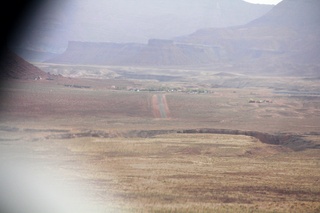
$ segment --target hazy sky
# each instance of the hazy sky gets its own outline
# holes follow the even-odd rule
[[[63,52],[70,41],[120,42],[131,42],[146,43],[150,38],[171,39],[176,37],[190,34],[202,28],[222,27],[240,25],[247,23],[252,20],[265,14],[272,6],[263,7],[246,4],[239,0],[226,1],[220,0],[176,0],[172,1],[160,0],[58,0],[53,1],[44,0],[37,10],[34,10],[28,24],[23,25],[24,33],[19,32],[20,29],[15,32],[15,37],[11,36],[12,43],[19,47],[34,49],[38,51]],[[246,0],[247,2],[275,4],[281,0]],[[258,9],[248,9],[256,7]]]
[[[283,0],[244,0],[247,2],[261,4],[277,4]]]

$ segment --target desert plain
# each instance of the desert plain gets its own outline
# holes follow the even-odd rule
[[[39,63],[35,65],[48,72],[65,76],[55,79],[9,80],[1,84],[0,147],[2,163],[13,162],[19,165],[27,165],[29,175],[38,174],[50,174],[51,180],[43,185],[51,185],[56,181],[63,182],[64,187],[58,193],[79,195],[80,205],[85,204],[89,212],[320,212],[320,79],[307,77],[255,76],[223,71],[213,71],[208,68],[188,69],[176,68],[93,66]],[[58,198],[51,201],[55,207],[62,203]],[[33,197],[48,194],[44,188]]]

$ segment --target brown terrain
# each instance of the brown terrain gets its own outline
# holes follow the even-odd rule
[[[196,75],[192,70],[168,69],[163,77],[163,69],[140,67],[115,67],[45,64],[36,64],[42,69],[55,74],[60,71],[67,77],[50,80],[44,79],[38,80],[11,79],[0,86],[2,94],[0,136],[2,162],[14,162],[19,173],[22,163],[23,176],[31,176],[30,187],[42,187],[45,193],[54,184],[62,182],[65,187],[54,189],[54,194],[68,202],[68,208],[75,208],[84,205],[92,212],[294,212],[318,212],[320,207],[319,168],[319,150],[320,146],[319,131],[319,80],[296,77],[252,77],[230,73],[214,73],[203,70]],[[48,197],[50,205],[60,206],[60,200]],[[29,197],[37,208],[39,198],[35,195]],[[82,205],[72,205],[70,198],[74,199]],[[41,180],[42,175],[50,175],[50,179]],[[137,76],[146,76],[145,80],[137,79]],[[24,202],[17,200],[22,209]],[[65,212],[82,212],[78,210],[69,210]],[[45,186],[34,185],[34,181]],[[74,70],[79,70],[76,76]]]
[[[30,79],[34,80],[47,79],[52,79],[60,77],[60,78],[63,76],[59,76],[51,75],[41,70],[37,67],[31,64],[23,59],[19,56],[9,50],[6,50],[2,56],[0,63],[0,67],[1,71],[0,76],[1,79],[22,79],[26,80]]]
[[[298,58],[305,51],[317,50],[317,33],[308,35],[305,48],[300,52],[296,50],[304,46],[300,36],[296,36],[295,26],[289,25],[294,35],[284,29],[285,42],[276,36],[281,31],[273,31],[272,38],[256,36],[257,40],[249,38],[274,21],[269,22],[282,8],[291,8],[288,18],[282,19],[279,24],[288,22],[292,13],[317,5],[317,1],[285,0],[264,18],[254,23],[236,28],[203,30],[181,39],[179,44],[166,40],[150,40],[147,46],[138,47],[140,56],[158,56],[150,63],[149,57],[135,58],[135,67],[128,64],[106,65],[99,63],[90,65],[92,59],[104,61],[105,54],[94,55],[96,48],[100,46],[99,53],[103,53],[106,46],[127,51],[133,55],[135,47],[131,49],[126,45],[73,43],[73,51],[93,47],[89,52],[76,51],[78,55],[69,54],[76,60],[68,64],[37,63],[31,64],[9,52],[1,61],[1,71],[3,78],[0,87],[1,96],[0,111],[0,212],[24,213],[117,212],[280,212],[315,213],[320,211],[320,83],[315,54],[309,62],[295,64],[288,60],[278,65],[277,60],[291,58],[293,51]],[[245,59],[238,63],[229,62],[227,57],[209,66],[204,63],[182,66],[184,61],[194,57],[197,62],[204,60],[194,56],[206,53],[207,44],[199,42],[194,46],[186,43],[208,37],[213,39],[210,48],[216,54],[224,57],[225,50],[233,56],[247,52],[244,57],[258,57],[257,64]],[[152,66],[160,62],[182,62],[177,66]],[[248,43],[249,49],[235,47],[248,39],[255,44]],[[255,67],[259,67],[280,76],[256,72]],[[226,33],[232,38],[236,34],[239,42],[227,42]],[[311,13],[304,20],[312,25],[308,17],[319,16]],[[85,63],[74,64],[79,58],[79,54]],[[110,56],[114,53],[122,53],[115,50],[104,53]],[[314,25],[314,29],[308,28],[308,32],[316,32],[318,28]],[[116,54],[109,60],[118,61]],[[288,52],[276,52],[284,47]],[[264,43],[260,39],[275,42]],[[216,40],[220,43],[219,47],[215,46]],[[172,54],[168,58],[163,52]]]

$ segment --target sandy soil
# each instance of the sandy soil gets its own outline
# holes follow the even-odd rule
[[[268,87],[228,88],[211,88],[210,92],[202,93],[183,91],[168,92],[142,91],[128,91],[127,86],[133,87],[150,85],[154,86],[154,82],[131,82],[112,80],[105,81],[67,79],[67,81],[15,81],[1,86],[1,95],[6,98],[0,103],[1,114],[0,137],[0,162],[19,162],[24,172],[11,176],[9,170],[3,170],[4,180],[0,177],[0,187],[19,187],[15,191],[8,189],[16,199],[30,194],[29,198],[37,206],[39,198],[36,193],[24,190],[38,191],[38,195],[43,195],[43,203],[58,205],[59,201],[46,196],[43,190],[61,180],[63,186],[57,197],[67,201],[79,194],[85,195],[77,203],[89,204],[92,209],[86,212],[270,212],[319,212],[320,207],[319,170],[319,136],[320,100],[318,95],[284,94],[276,94]],[[319,84],[302,81],[305,88],[316,89]],[[281,84],[284,88],[290,87],[290,80]],[[38,181],[38,176],[33,179],[35,173],[48,181]],[[64,86],[72,84],[86,86],[78,88]],[[252,98],[263,102],[248,103]],[[186,134],[182,134],[183,130],[192,130]],[[250,134],[257,130],[263,134]],[[274,144],[265,143],[271,138]],[[18,200],[19,206],[26,203]],[[176,87],[175,83],[170,82],[171,87]],[[223,129],[218,133],[213,129]],[[1,182],[6,179],[15,181]],[[65,212],[82,212],[77,210]],[[73,196],[62,196],[71,193]],[[54,179],[46,179],[47,175]],[[262,100],[273,100],[268,102]]]

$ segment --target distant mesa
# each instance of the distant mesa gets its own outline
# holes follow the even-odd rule
[[[172,40],[154,39],[149,39],[148,44],[148,46],[160,46],[158,47],[165,46],[169,46],[174,44],[174,41]]]
[[[194,65],[212,63],[216,54],[214,47],[206,47],[197,45],[181,44],[176,44],[170,40],[151,39],[148,44],[128,43],[113,43],[101,42],[97,43],[93,42],[69,42],[69,45],[66,51],[62,54],[46,61],[50,63],[80,64],[93,65],[114,65],[161,66],[171,66]]]
[[[238,76],[236,74],[225,72],[221,72],[214,74],[215,76],[226,77],[233,77]]]
[[[251,4],[241,0],[186,0],[164,1],[136,0],[132,1],[124,0],[85,0],[77,1],[74,0],[70,1],[43,1],[35,11],[38,11],[29,14],[28,19],[22,21],[21,29],[17,29],[17,38],[12,37],[10,49],[19,50],[15,52],[25,59],[37,62],[50,59],[51,54],[61,54],[67,47],[68,41],[115,42],[128,42],[145,43],[151,38],[171,39],[178,36],[189,34],[199,29],[211,27],[226,27],[240,25],[244,24],[267,13],[274,6],[268,5]]]
[[[177,37],[172,40],[150,39],[147,44],[137,43],[111,43],[103,42],[99,43],[91,42],[70,42],[66,51],[62,54],[46,62],[54,63],[81,64],[113,65],[182,66],[190,66],[199,65],[208,67],[219,64],[221,71],[251,74],[290,75],[300,75],[309,76],[320,75],[319,69],[320,65],[320,14],[317,9],[320,8],[320,1],[316,0],[284,0],[265,15],[247,24],[233,27],[223,28],[207,28],[199,30],[189,35]]]

